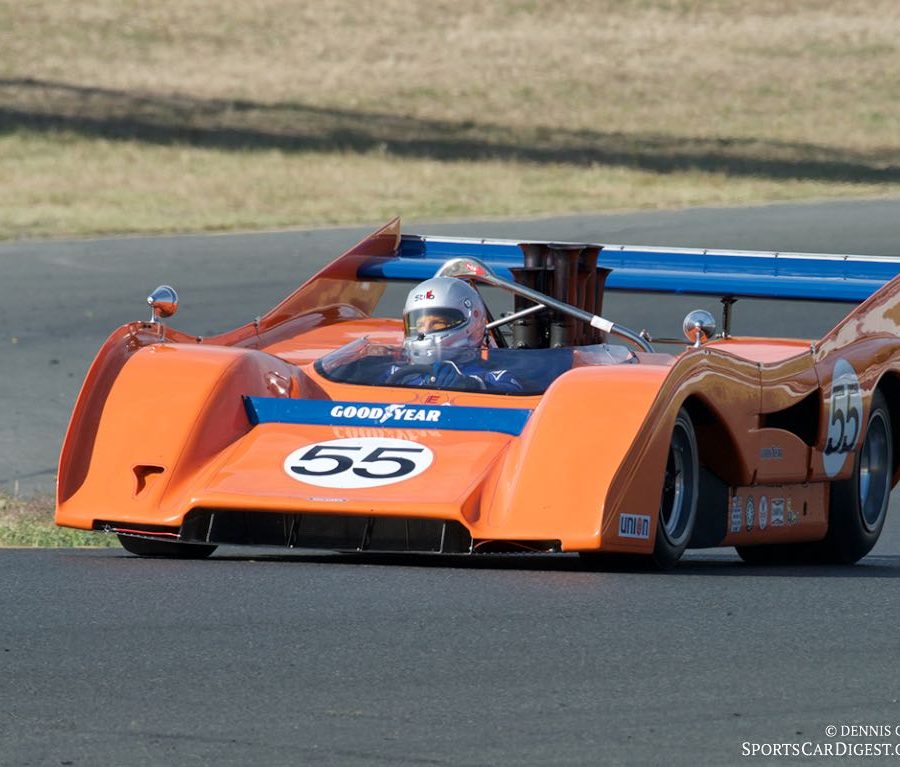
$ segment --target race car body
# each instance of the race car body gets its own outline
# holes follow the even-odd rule
[[[395,220],[337,259],[257,321],[215,338],[199,338],[168,327],[159,321],[175,311],[175,293],[168,288],[149,297],[155,317],[118,328],[98,353],[79,395],[62,450],[58,484],[57,524],[116,533],[129,551],[150,556],[206,556],[219,544],[273,545],[357,551],[618,553],[648,556],[662,566],[673,565],[687,547],[735,546],[748,562],[787,558],[854,562],[871,550],[883,526],[890,489],[898,478],[897,440],[900,418],[900,263],[887,258],[660,249],[588,244],[467,240],[402,235]],[[492,321],[474,363],[516,387],[490,390],[460,379],[445,385],[404,358],[402,320],[372,317],[388,282],[416,284],[437,274],[509,292],[515,301],[510,314]],[[684,341],[673,355],[656,352],[649,338],[602,317],[603,294],[609,290],[716,295],[724,300],[725,324],[718,336],[706,311],[687,316]],[[731,337],[728,316],[732,301],[745,296],[846,302],[854,307],[835,329],[817,341]]]

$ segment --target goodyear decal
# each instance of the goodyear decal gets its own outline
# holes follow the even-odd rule
[[[498,432],[516,436],[520,434],[532,411],[526,409],[447,406],[429,406],[395,403],[374,403],[254,397],[244,397],[246,408],[251,424],[272,423],[341,426],[374,426],[382,428],[414,428]]]

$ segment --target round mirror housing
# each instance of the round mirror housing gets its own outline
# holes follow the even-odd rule
[[[711,313],[705,310],[693,310],[685,316],[683,323],[683,331],[687,340],[696,347],[712,338],[716,331],[716,324],[715,319]]]
[[[176,292],[170,285],[161,285],[154,290],[147,298],[147,302],[151,309],[151,315],[150,322],[157,322],[161,319],[167,318],[172,316],[177,312],[178,304],[178,297]]]
[[[493,271],[485,264],[481,261],[475,258],[465,257],[467,258],[456,258],[446,261],[436,272],[435,277],[477,278],[478,277],[495,277]]]

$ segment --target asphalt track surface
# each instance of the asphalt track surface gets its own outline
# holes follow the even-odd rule
[[[883,741],[900,746],[900,737],[841,737],[842,728],[854,724],[900,726],[900,642],[896,626],[900,569],[900,515],[895,498],[881,542],[859,567],[753,568],[740,564],[731,550],[693,553],[674,573],[585,571],[575,557],[349,557],[224,548],[204,563],[139,560],[116,550],[0,550],[0,765],[322,764],[485,765],[605,764],[868,763],[868,758],[744,757],[751,743],[842,749]],[[358,240],[366,229],[212,237],[123,238],[63,243],[0,244],[0,487],[26,492],[51,490],[55,458],[74,396],[92,355],[112,326],[145,315],[144,295],[161,281],[175,284],[183,301],[175,326],[203,335],[239,324],[268,308],[322,263]],[[900,200],[504,222],[406,227],[424,233],[800,251],[900,254]],[[741,301],[736,307],[735,332],[817,337],[843,315],[845,307]],[[677,332],[685,309],[716,302],[619,297],[604,305],[607,317],[660,334]]]

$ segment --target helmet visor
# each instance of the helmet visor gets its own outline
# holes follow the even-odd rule
[[[459,310],[447,308],[430,307],[428,308],[416,309],[408,312],[404,318],[406,337],[413,337],[423,334],[437,333],[457,327],[465,323],[465,315]]]

